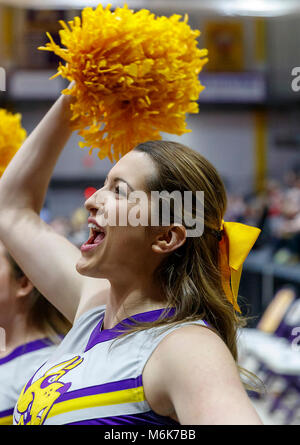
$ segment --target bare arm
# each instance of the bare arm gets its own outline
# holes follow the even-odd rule
[[[69,109],[70,97],[61,95],[35,129],[26,140],[23,145],[14,157],[1,179],[0,188],[1,217],[4,209],[8,208],[21,209],[21,210],[29,208],[39,214],[43,204],[51,176],[59,156],[72,133],[69,123],[70,114]]]
[[[40,219],[39,214],[43,204],[52,173],[60,154],[72,132],[69,124],[70,114],[69,108],[71,97],[62,95],[55,103],[33,132],[29,136],[8,166],[0,181],[0,237],[9,251],[29,278],[45,297],[72,322],[78,312],[79,304],[82,312],[86,304],[81,299],[87,300],[99,293],[99,300],[96,304],[105,304],[106,292],[109,288],[107,280],[95,279],[81,276],[75,269],[75,265],[80,255],[80,251],[66,239],[59,235]]]
[[[235,425],[242,424],[257,425],[262,424],[241,382],[235,362],[226,346],[218,336],[207,328],[196,326],[185,326],[166,336],[155,351],[149,361],[150,365],[146,366],[143,376],[145,395],[150,404],[159,400],[160,406],[165,405],[165,409],[171,414],[175,413],[181,425]]]

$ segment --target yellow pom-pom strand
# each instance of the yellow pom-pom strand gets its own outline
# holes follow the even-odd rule
[[[111,4],[104,8],[100,4],[96,9],[88,8],[83,9],[81,17],[77,17],[67,23],[61,21],[60,39],[64,49],[55,43],[48,33],[49,43],[39,49],[52,51],[67,63],[60,63],[56,74],[76,83],[71,90],[64,90],[63,93],[73,95],[76,99],[71,105],[73,126],[83,138],[82,147],[90,147],[90,152],[95,148],[99,149],[98,155],[101,159],[107,157],[117,160],[139,143],[149,140],[161,139],[160,132],[181,135],[192,130],[186,128],[186,113],[198,113],[197,99],[204,87],[199,80],[199,74],[207,60],[207,50],[198,48],[197,40],[201,31],[190,29],[187,16],[174,15],[170,17],[157,17],[148,10],[132,11],[126,6],[110,11]]]
[[[13,157],[21,146],[26,137],[26,130],[22,128],[21,121],[21,114],[13,114],[4,109],[0,109],[0,177],[2,176],[7,166]]]

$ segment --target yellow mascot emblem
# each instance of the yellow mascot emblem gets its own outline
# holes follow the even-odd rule
[[[52,367],[44,373],[45,374],[33,383],[32,384],[33,377],[23,389],[19,398],[17,405],[15,417],[16,417],[19,425],[42,425],[46,419],[53,405],[60,396],[66,392],[71,387],[71,383],[64,383],[59,381],[60,378],[83,362],[83,358],[77,356],[69,360],[58,364]]]

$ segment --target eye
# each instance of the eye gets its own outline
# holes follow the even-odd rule
[[[115,185],[115,192],[117,195],[121,195],[122,196],[127,197],[127,187],[125,185],[119,186],[121,185],[117,185],[116,187]]]
[[[49,384],[56,382],[57,380],[58,374],[51,376],[48,378],[48,383],[51,383]]]

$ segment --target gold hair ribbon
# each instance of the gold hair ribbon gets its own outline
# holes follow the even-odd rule
[[[223,288],[228,300],[230,301],[236,311],[241,312],[237,302],[238,292],[242,270],[243,264],[245,260],[256,241],[261,231],[258,228],[235,222],[225,222],[222,219],[222,224],[223,236],[220,242],[219,258],[220,264]]]

